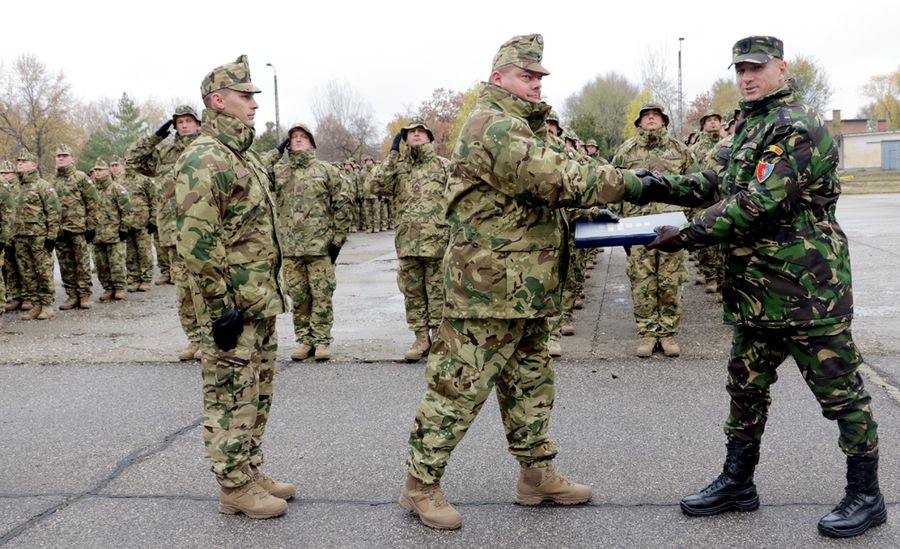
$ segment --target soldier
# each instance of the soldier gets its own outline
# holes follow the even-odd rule
[[[174,114],[154,134],[139,140],[128,149],[125,162],[140,174],[155,178],[158,185],[157,208],[157,223],[160,245],[157,249],[158,261],[162,266],[163,258],[168,258],[170,265],[169,277],[162,275],[156,284],[173,282],[176,286],[178,313],[182,328],[190,344],[178,354],[181,361],[199,360],[201,338],[208,330],[209,319],[205,303],[199,296],[199,291],[191,278],[183,261],[176,252],[175,197],[175,177],[173,170],[175,162],[188,145],[200,135],[201,122],[194,109],[187,104],[176,108]],[[177,133],[172,142],[166,140],[173,125]]]
[[[554,136],[558,137],[562,137],[563,131],[560,124],[560,120],[558,116],[555,111],[551,110],[549,115],[547,116],[546,121],[548,128],[548,133]]]
[[[23,298],[33,306],[21,318],[25,320],[44,320],[53,318],[53,253],[60,226],[61,208],[54,187],[41,178],[37,170],[37,159],[34,154],[23,149],[17,157],[17,173],[19,184],[15,216],[15,248],[16,260],[20,270]]]
[[[591,500],[591,487],[569,482],[551,465],[558,448],[547,432],[554,398],[553,372],[547,351],[548,319],[559,306],[563,221],[559,208],[566,206],[590,206],[622,200],[626,194],[639,193],[639,179],[632,174],[590,161],[583,165],[546,147],[548,104],[541,102],[541,79],[548,72],[541,64],[543,39],[538,34],[515,37],[503,44],[494,58],[490,82],[483,85],[473,110],[463,126],[451,161],[454,169],[446,191],[450,237],[444,260],[445,303],[443,319],[426,367],[427,390],[419,406],[409,440],[408,475],[400,497],[401,506],[418,514],[423,523],[434,528],[459,528],[462,518],[445,499],[439,483],[449,458],[495,385],[509,449],[521,465],[516,502],[534,506],[547,499],[570,505]]]
[[[292,360],[304,360],[314,354],[316,361],[330,360],[331,331],[333,323],[333,311],[332,298],[336,285],[334,265],[340,250],[346,241],[350,223],[349,207],[350,201],[339,173],[328,164],[317,159],[314,135],[307,125],[297,122],[288,129],[289,146],[274,166],[274,186],[278,224],[278,233],[281,237],[285,281],[293,301],[293,320],[295,337],[299,347],[291,355]]]
[[[100,298],[101,303],[125,299],[126,278],[125,242],[128,237],[128,228],[127,221],[131,211],[131,204],[127,190],[111,176],[109,166],[106,161],[98,158],[90,174],[98,193],[98,212],[97,233],[94,239],[94,260],[99,281],[104,290]]]
[[[22,288],[14,253],[15,247],[15,211],[18,198],[18,185],[15,167],[11,161],[3,161],[0,165],[0,191],[6,199],[12,200],[12,208],[7,219],[3,220],[7,223],[13,223],[8,227],[9,231],[4,253],[0,254],[3,256],[2,276],[5,286],[5,312],[18,310],[22,304]]]
[[[433,145],[434,134],[425,121],[417,120],[402,128],[394,137],[390,152],[385,160],[372,171],[365,186],[375,195],[395,201],[399,209],[395,239],[395,246],[399,263],[397,279],[400,290],[405,299],[406,321],[416,340],[403,356],[407,362],[417,362],[428,352],[432,338],[440,324],[443,304],[443,287],[441,263],[447,244],[448,230],[445,201],[443,194],[449,175],[449,161],[435,154]],[[401,141],[406,143],[405,151],[401,158],[399,150]]]
[[[681,349],[675,339],[682,309],[682,285],[686,277],[683,252],[668,254],[650,250],[643,246],[632,246],[627,261],[627,273],[630,281],[633,301],[633,311],[640,341],[635,351],[636,355],[643,358],[650,357],[659,343],[666,357],[678,357]],[[616,151],[611,163],[620,168],[643,168],[681,174],[686,172],[693,164],[692,156],[686,146],[668,133],[669,118],[663,107],[652,103],[642,105],[633,125],[638,128],[638,134],[625,142]],[[661,204],[651,204],[640,207],[624,204],[619,209],[624,216],[650,215],[679,209]]]
[[[369,155],[363,156],[363,164],[360,176],[360,184],[357,191],[354,209],[357,221],[357,227],[360,232],[366,229],[365,213],[365,198],[368,193],[366,187],[366,183],[372,171],[376,165],[375,159]]]
[[[0,172],[0,303],[6,304],[7,299],[5,258],[7,249],[11,248],[14,244],[15,214],[17,196],[5,176],[5,172]],[[7,160],[0,169],[4,170],[13,168]],[[2,312],[0,314],[0,329],[3,325]]]
[[[704,114],[699,121],[700,134],[696,142],[690,148],[693,157],[697,163],[695,167],[697,172],[701,170],[709,153],[717,147],[719,142],[722,138],[721,133],[721,115],[711,111]],[[716,245],[697,249],[693,253],[699,273],[696,281],[699,286],[705,284],[705,293],[713,294],[718,291],[717,277],[718,267],[721,263],[719,248]],[[700,209],[691,209],[689,216],[692,220]]]
[[[878,481],[878,435],[867,392],[857,368],[863,361],[851,337],[852,291],[848,242],[834,215],[841,185],[837,175],[838,150],[823,120],[801,101],[786,75],[782,40],[769,36],[753,36],[737,41],[732,50],[744,121],[738,124],[724,178],[711,171],[681,177],[641,172],[644,186],[640,201],[666,201],[689,205],[711,204],[721,192],[721,199],[708,207],[685,228],[659,227],[650,248],[672,252],[720,243],[726,244],[726,273],[723,288],[725,320],[735,326],[726,386],[731,399],[730,414],[725,424],[727,455],[721,476],[701,491],[681,500],[683,513],[693,516],[708,516],[731,510],[752,511],[760,506],[753,478],[777,369],[788,355],[792,356],[827,418],[838,422],[840,448],[847,456],[847,484],[843,500],[817,524],[820,533],[833,537],[851,537],[886,522],[887,514]]]
[[[381,198],[373,194],[368,184],[364,183],[361,187],[361,193],[363,196],[363,217],[366,233],[381,232],[382,220]],[[368,172],[367,179],[371,176],[371,172]],[[375,164],[373,159],[373,169]]]
[[[131,208],[131,212],[127,220],[127,237],[125,241],[126,251],[127,288],[129,292],[149,292],[153,273],[152,237],[157,231],[157,208],[158,192],[152,180],[137,172],[135,168],[127,164],[122,168],[120,162],[116,162],[120,167],[120,175],[117,180],[128,192]]]
[[[195,281],[211,315],[212,343],[203,346],[202,361],[204,401],[203,435],[206,451],[219,485],[219,511],[226,514],[242,513],[252,518],[269,518],[283,514],[296,489],[293,484],[276,482],[261,471],[263,456],[261,446],[272,401],[277,343],[275,316],[288,310],[279,276],[282,260],[276,229],[274,205],[268,190],[270,181],[260,159],[250,148],[254,138],[255,94],[261,91],[251,81],[247,57],[242,55],[235,61],[215,68],[201,81],[201,94],[206,108],[201,135],[188,146],[176,162],[177,250]]]

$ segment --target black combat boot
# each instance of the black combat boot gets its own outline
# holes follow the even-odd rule
[[[835,538],[844,538],[856,536],[865,532],[868,528],[880,525],[886,522],[887,516],[883,498],[879,488],[877,473],[878,467],[878,455],[865,457],[861,456],[847,456],[847,484],[844,497],[836,508],[818,522],[818,529],[821,534]]]
[[[727,443],[727,456],[721,473],[718,478],[701,491],[684,497],[681,501],[680,506],[684,514],[691,516],[710,516],[731,510],[746,511],[755,511],[759,506],[759,499],[753,479],[754,470],[759,460],[759,446],[745,447],[733,441]]]

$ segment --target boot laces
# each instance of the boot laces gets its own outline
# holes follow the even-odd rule
[[[448,503],[438,483],[430,485],[426,485],[423,491],[427,496],[429,500],[435,508],[442,508],[448,505]]]
[[[865,502],[861,493],[856,491],[852,492],[848,491],[833,512],[845,517],[851,515],[858,509],[863,506]]]

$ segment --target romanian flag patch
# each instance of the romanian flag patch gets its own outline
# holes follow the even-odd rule
[[[784,150],[776,145],[771,145],[767,147],[766,151],[768,152],[772,152],[776,155],[779,156],[783,154]]]
[[[759,162],[756,168],[756,176],[759,183],[763,182],[770,176],[774,169],[774,164],[771,164],[763,162]]]

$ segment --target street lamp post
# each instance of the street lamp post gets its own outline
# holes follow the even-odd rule
[[[280,134],[280,121],[279,104],[278,91],[277,72],[275,67],[270,63],[266,63],[266,66],[271,67],[273,70],[274,87],[275,103],[275,119],[276,128],[275,126],[276,143],[279,144],[281,143]]]
[[[684,40],[684,37],[679,37],[678,69],[678,84],[679,106],[679,137],[683,137],[684,111],[682,85],[682,44]],[[277,96],[277,90],[276,92],[276,98]]]

